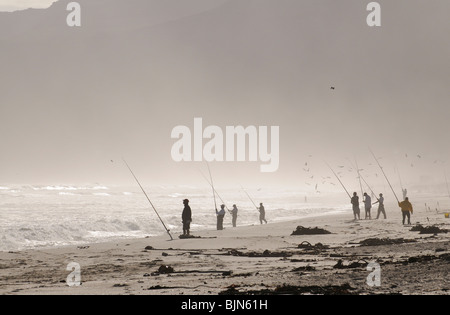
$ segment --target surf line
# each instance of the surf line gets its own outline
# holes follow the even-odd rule
[[[246,127],[240,126],[226,126],[225,133],[220,126],[211,125],[203,129],[203,118],[194,118],[194,127],[192,133],[189,127],[180,125],[173,128],[170,138],[178,140],[172,145],[171,152],[172,159],[176,162],[200,162],[204,161],[211,162],[236,162],[257,162],[259,161],[266,164],[260,165],[260,171],[264,173],[276,172],[279,167],[279,126],[270,126],[270,142],[269,139],[269,126],[250,126]],[[210,140],[203,145],[204,139]]]

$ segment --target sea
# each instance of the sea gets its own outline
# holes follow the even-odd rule
[[[29,249],[88,244],[161,235],[165,234],[166,230],[145,196],[139,187],[108,186],[96,184],[94,185],[0,185],[0,251],[16,251]],[[269,223],[287,221],[309,217],[341,213],[350,211],[347,198],[336,199],[334,195],[324,196],[295,190],[275,189],[249,189],[244,192],[242,189],[224,189],[219,192],[215,202],[210,188],[185,186],[157,186],[144,188],[163,222],[175,237],[182,232],[181,214],[183,209],[183,199],[189,199],[193,218],[191,225],[191,232],[216,229],[215,203],[219,206],[223,203],[231,210],[234,203],[238,208],[238,226],[259,225],[259,213],[254,205],[263,202],[266,210],[266,218]],[[224,221],[225,228],[231,228],[231,215],[227,214]],[[341,205],[335,202],[340,199]]]

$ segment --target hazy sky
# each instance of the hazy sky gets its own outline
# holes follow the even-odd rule
[[[0,183],[129,183],[129,175],[120,160],[124,156],[145,182],[155,184],[199,184],[204,182],[197,169],[207,170],[204,163],[175,163],[171,157],[171,131],[175,126],[184,125],[193,130],[194,116],[203,118],[204,126],[215,125],[225,130],[226,126],[280,126],[280,167],[277,173],[263,174],[258,170],[262,162],[249,163],[215,162],[210,164],[218,183],[225,185],[274,185],[299,186],[308,189],[318,183],[324,189],[333,189],[317,179],[331,175],[324,164],[325,160],[335,167],[349,165],[355,158],[375,182],[376,170],[368,146],[375,151],[393,178],[398,178],[395,169],[399,169],[405,183],[441,183],[449,156],[450,44],[448,40],[450,2],[446,0],[422,1],[417,0],[381,1],[382,27],[370,28],[366,22],[368,1],[352,0],[130,0],[81,0],[82,27],[77,29],[66,26],[66,1],[61,0],[48,9],[0,14],[0,60],[2,67],[0,78],[0,129],[2,148],[0,159]],[[347,170],[343,180],[354,183],[355,174]],[[0,8],[12,7],[9,1],[0,1]]]

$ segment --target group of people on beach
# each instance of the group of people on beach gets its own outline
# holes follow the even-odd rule
[[[383,214],[385,220],[387,217],[384,205],[384,198],[382,193],[379,194],[379,197],[376,202],[372,203],[372,198],[366,193],[363,194],[364,199],[363,200],[365,212],[365,219],[371,220],[371,210],[372,206],[378,203],[378,210],[376,219],[379,219],[380,215]],[[413,207],[409,199],[406,195],[404,190],[404,201],[398,203],[399,207],[401,208],[404,226],[406,218],[408,219],[407,225],[411,225],[411,216],[413,213]],[[351,203],[353,208],[354,220],[361,220],[360,213],[360,206],[359,197],[356,191],[351,199]]]
[[[183,233],[184,236],[190,236],[190,224],[192,221],[192,211],[189,205],[189,199],[183,199],[184,208],[182,213]],[[224,204],[222,204],[219,211],[216,207],[217,225],[217,230],[224,230],[223,223],[226,213]],[[232,226],[235,227],[237,226],[238,209],[235,203],[233,209],[229,211],[232,216]],[[267,225],[267,221],[265,218],[265,209],[262,202],[257,209],[259,212],[259,218],[261,225],[264,221]]]
[[[372,197],[365,193],[363,195],[363,200],[365,212],[365,219],[371,220],[371,210],[373,205],[378,204],[377,219],[383,214],[385,220],[387,217],[384,202],[384,198],[381,192],[377,201],[372,203]],[[183,235],[188,236],[190,235],[190,224],[192,221],[192,211],[189,205],[189,199],[183,199],[184,208],[182,213]],[[411,225],[411,216],[413,213],[413,207],[408,198],[404,193],[404,201],[398,203],[399,207],[401,208],[403,220],[403,226],[405,223],[406,218],[407,220],[407,224]],[[361,220],[360,212],[360,203],[358,194],[354,191],[351,203],[353,208],[354,220]],[[217,230],[224,230],[223,226],[224,218],[226,214],[225,205],[221,204],[220,210],[216,209],[217,223]],[[235,227],[237,226],[238,209],[235,203],[231,211],[228,209],[232,217],[232,226]],[[267,221],[265,218],[265,209],[262,202],[257,209],[260,214],[259,218],[261,225],[264,221],[267,225]]]

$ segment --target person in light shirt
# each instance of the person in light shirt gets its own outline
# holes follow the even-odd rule
[[[382,193],[380,193],[379,196],[378,200],[374,203],[374,205],[378,203],[378,210],[376,219],[379,219],[381,212],[384,216],[384,219],[388,219],[387,218],[384,205],[384,198]]]
[[[363,200],[365,207],[365,219],[371,219],[371,212],[372,204],[371,197],[366,193],[364,193],[364,200]]]

